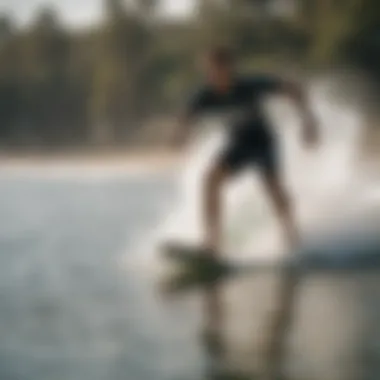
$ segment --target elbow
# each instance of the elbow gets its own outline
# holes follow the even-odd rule
[[[305,106],[308,102],[306,93],[303,88],[299,85],[295,83],[290,83],[285,85],[285,92],[288,97],[301,106]]]
[[[285,93],[291,98],[300,103],[305,101],[306,97],[303,88],[299,85],[295,83],[286,83],[284,87],[285,87]]]

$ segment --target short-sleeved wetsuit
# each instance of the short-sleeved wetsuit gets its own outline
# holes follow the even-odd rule
[[[276,174],[278,166],[275,139],[266,119],[260,103],[266,95],[280,90],[282,83],[279,79],[267,76],[237,77],[228,93],[220,94],[207,85],[197,91],[190,101],[187,111],[190,116],[196,116],[205,113],[231,113],[233,119],[229,126],[229,142],[219,156],[219,162],[233,172],[251,165],[257,166],[265,173],[271,175]]]

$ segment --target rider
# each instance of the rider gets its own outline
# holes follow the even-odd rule
[[[205,113],[232,111],[236,117],[230,125],[227,144],[212,164],[204,179],[202,193],[205,230],[204,250],[211,255],[215,255],[220,247],[221,235],[220,223],[221,219],[221,191],[227,180],[244,168],[253,166],[259,169],[267,193],[270,197],[285,233],[287,243],[292,247],[298,243],[298,230],[294,217],[293,208],[284,184],[279,174],[278,148],[276,143],[276,139],[265,116],[260,104],[264,97],[270,94],[283,94],[293,99],[299,110],[303,121],[303,139],[306,144],[313,145],[318,139],[316,120],[309,106],[306,95],[298,85],[277,77],[266,75],[242,76],[237,73],[233,55],[227,47],[216,47],[207,52],[204,60],[205,82],[188,103],[181,120],[183,127],[180,131],[179,139],[182,143],[188,135],[195,117]]]

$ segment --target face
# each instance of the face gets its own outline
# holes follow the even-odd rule
[[[220,63],[216,61],[209,56],[204,59],[204,71],[208,82],[217,89],[222,90],[226,90],[230,86],[232,79],[232,69],[229,65]]]

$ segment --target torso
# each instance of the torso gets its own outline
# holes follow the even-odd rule
[[[270,133],[262,107],[261,102],[267,93],[275,90],[278,83],[275,79],[258,76],[257,77],[237,78],[231,89],[225,93],[219,93],[207,86],[201,90],[198,96],[198,111],[202,111],[210,113],[216,113],[225,117],[229,127],[231,136],[245,139],[269,137]]]

